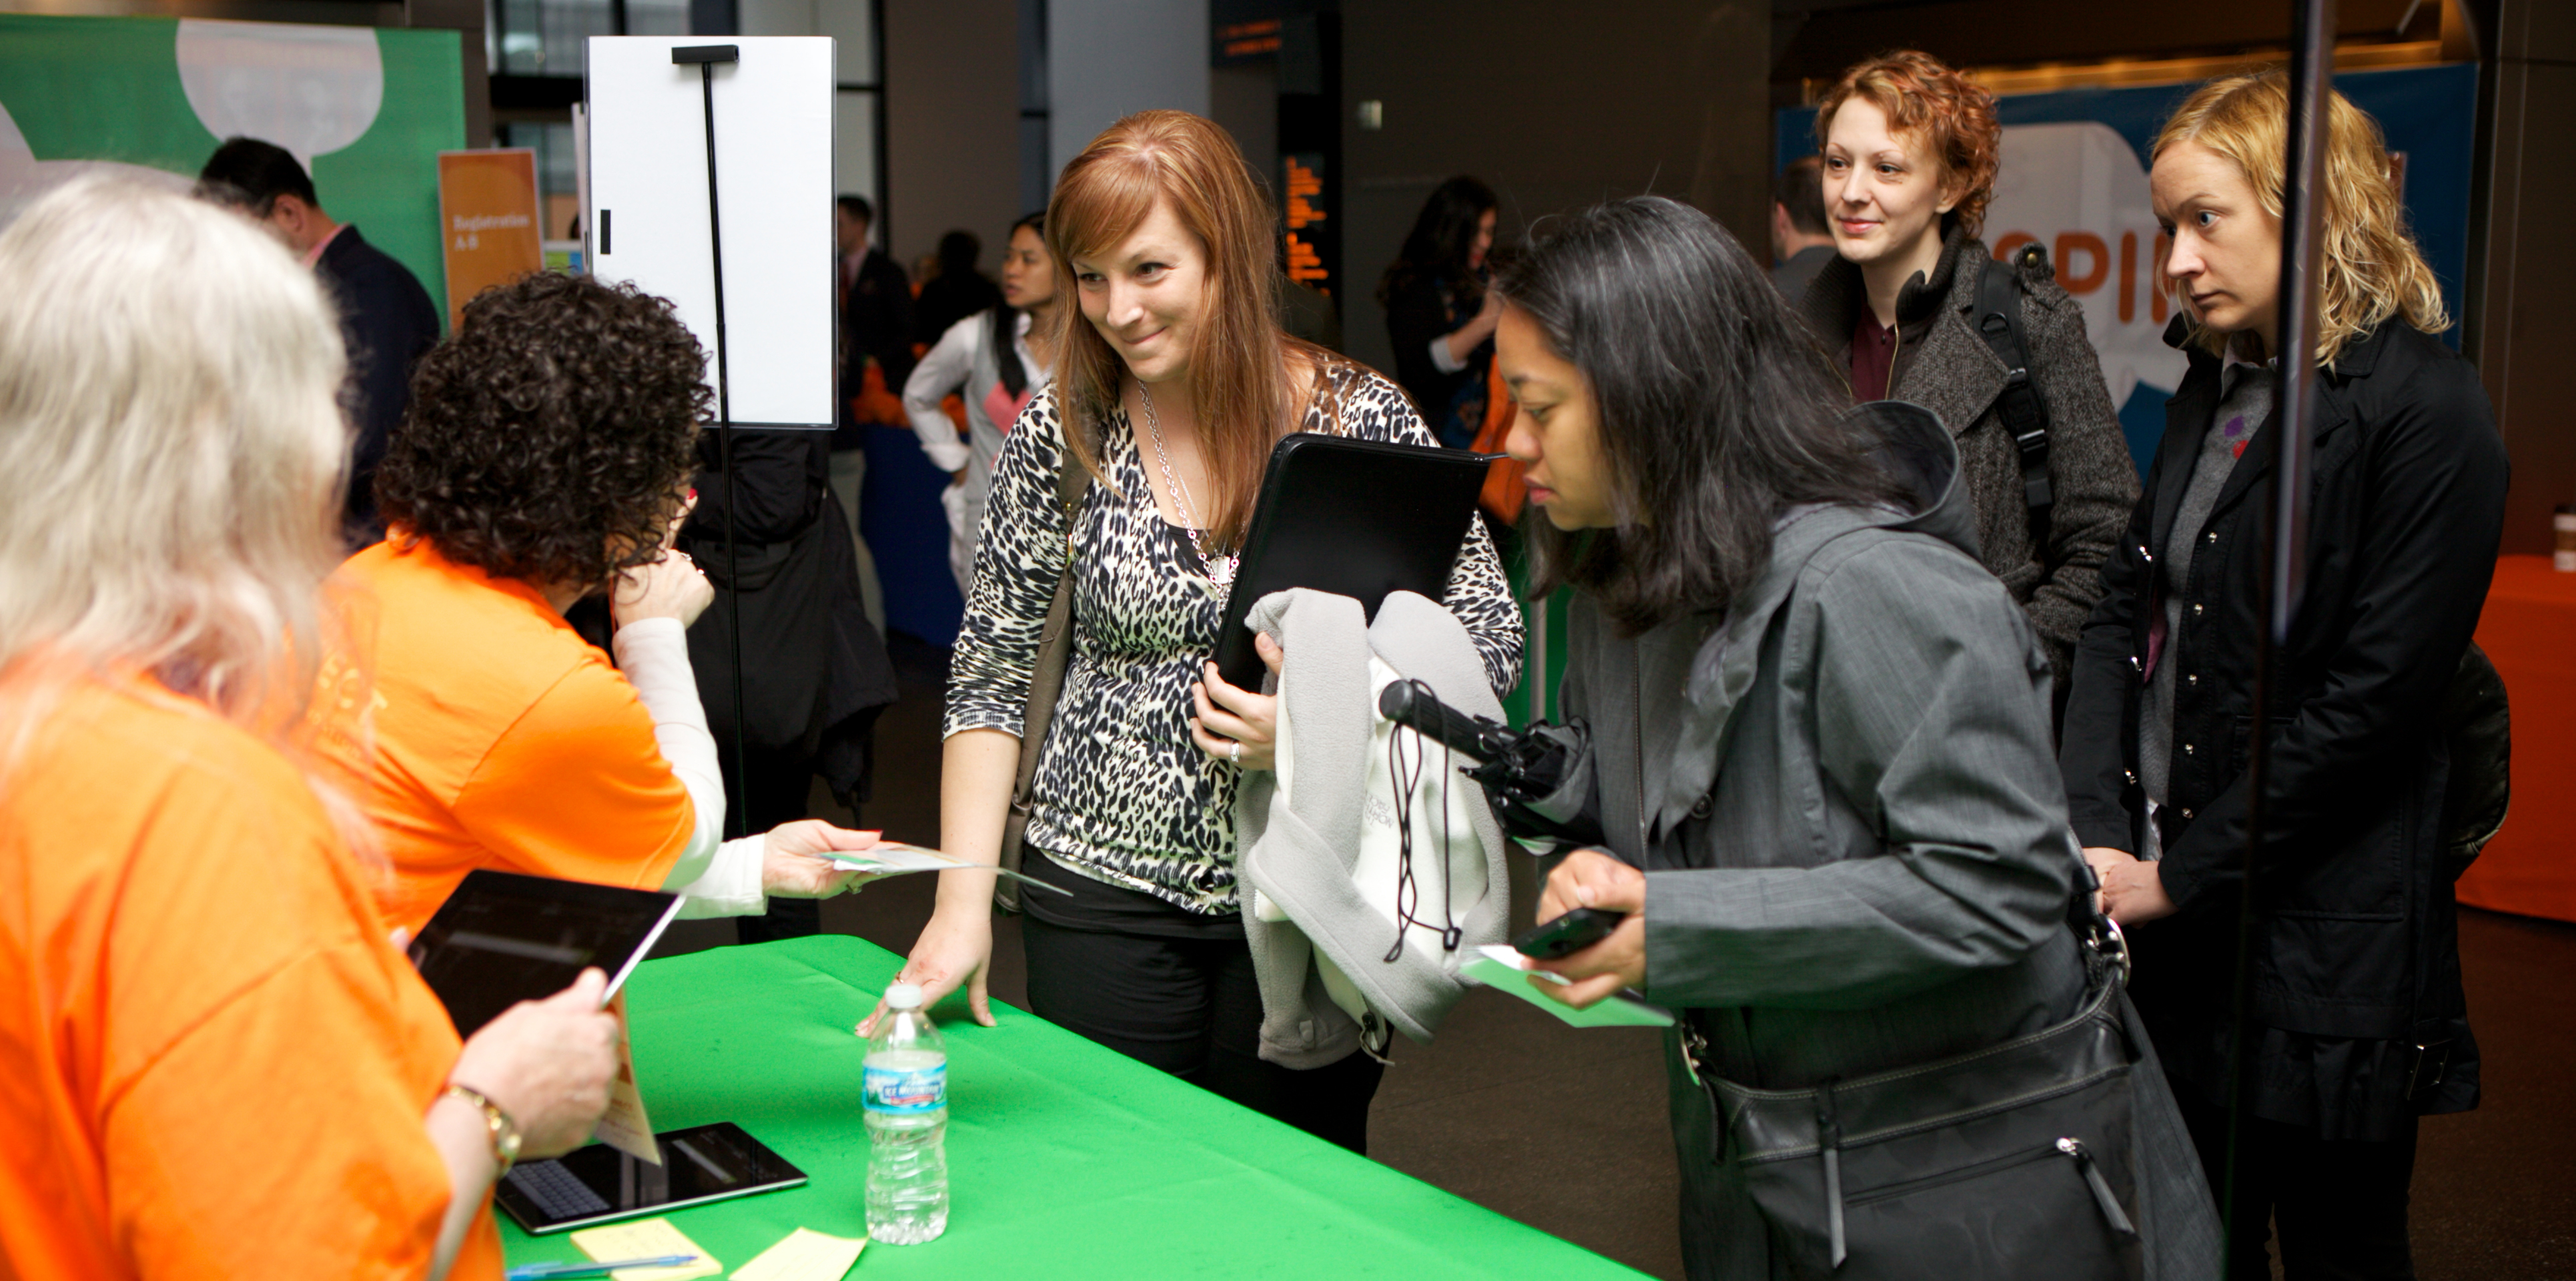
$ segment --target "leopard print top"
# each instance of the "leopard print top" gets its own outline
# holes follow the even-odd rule
[[[1147,893],[1198,914],[1237,912],[1233,800],[1241,770],[1202,754],[1189,740],[1190,690],[1203,657],[1213,651],[1227,593],[1208,579],[1185,531],[1160,518],[1131,425],[1122,411],[1100,429],[1103,476],[1090,486],[1073,516],[1070,543],[1083,549],[1075,575],[1073,649],[1033,788],[1025,840],[1093,879]],[[1073,463],[1052,388],[1023,410],[997,462],[963,624],[955,646],[943,734],[984,727],[1019,735],[1043,625],[1068,552],[1067,520],[1056,495],[1060,469]],[[1470,632],[1496,690],[1508,691],[1518,680],[1523,640],[1521,615],[1482,523],[1475,522],[1443,600]],[[1374,371],[1339,361],[1326,369],[1324,395],[1305,413],[1300,430],[1328,431],[1322,402],[1334,402],[1342,432],[1359,439],[1435,444],[1400,389]]]

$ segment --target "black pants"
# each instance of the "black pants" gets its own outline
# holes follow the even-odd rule
[[[2314,1129],[2248,1117],[2240,1123],[2233,1239],[2230,1244],[2229,1281],[2271,1281],[2265,1247],[2271,1225],[2277,1225],[2284,1276],[2288,1281],[2407,1281],[2414,1277],[2406,1217],[2416,1145],[2415,1121],[2409,1117],[2399,1138],[2383,1142],[2320,1139]],[[2201,1099],[2191,1087],[2178,1083],[2175,1092],[2214,1197],[2225,1197],[2226,1111]]]
[[[1023,916],[1028,998],[1032,1013],[1114,1050],[1354,1152],[1365,1154],[1367,1114],[1383,1066],[1362,1052],[1320,1069],[1296,1070],[1260,1060],[1257,1051],[1262,1009],[1248,946],[1243,939],[1154,937],[1066,928]]]
[[[813,759],[797,751],[756,748],[747,750],[748,767],[741,774],[748,798],[731,795],[734,782],[730,742],[719,739],[719,752],[731,815],[727,827],[736,834],[763,834],[783,823],[806,818],[813,774]],[[765,915],[736,918],[737,940],[745,945],[820,934],[819,900],[772,898]]]

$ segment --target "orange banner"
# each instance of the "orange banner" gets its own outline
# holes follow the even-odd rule
[[[544,268],[534,150],[523,148],[440,152],[438,156],[440,219],[451,332],[455,327],[467,302],[484,290]]]

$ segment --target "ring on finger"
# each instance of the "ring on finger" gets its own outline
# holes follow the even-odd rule
[[[1230,745],[1229,758],[1230,762],[1239,766],[1242,758],[1242,744],[1239,740]]]

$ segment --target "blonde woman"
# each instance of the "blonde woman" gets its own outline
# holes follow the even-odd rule
[[[392,943],[372,904],[371,868],[353,856],[283,739],[314,679],[317,586],[334,563],[349,431],[335,401],[346,364],[330,307],[312,276],[258,229],[218,209],[138,186],[84,182],[46,196],[0,238],[0,473],[25,478],[0,516],[0,860],[0,1135],[0,1272],[23,1277],[500,1276],[501,1254],[486,1195],[511,1158],[559,1154],[587,1140],[615,1065],[616,1023],[598,1010],[599,971],[546,1002],[517,1006],[460,1046],[448,1017]]]
[[[2233,1277],[2266,1278],[2265,1224],[2276,1221],[2290,1276],[2411,1277],[2405,1219],[2418,1116],[2475,1107],[2479,1064],[2464,1014],[2450,877],[2438,840],[2447,763],[2435,716],[2477,622],[2498,545],[2508,461],[2474,370],[2436,337],[2448,325],[2435,282],[2408,233],[2378,126],[2338,94],[2331,101],[2324,171],[2320,338],[2314,352],[2317,410],[2309,549],[2295,626],[2276,656],[2263,842],[2255,863],[2260,904],[2235,1184]],[[2216,81],[2193,93],[2157,137],[2152,174],[2154,208],[2173,245],[2162,267],[2183,312],[2175,331],[2191,362],[2122,548],[2104,567],[2107,595],[2083,634],[2061,752],[2074,826],[2143,959],[2134,991],[2217,1187],[2223,1187],[2232,972],[2250,789],[2246,775],[2256,642],[2267,616],[2258,587],[2275,420],[2287,93],[2283,75],[2270,72]]]

